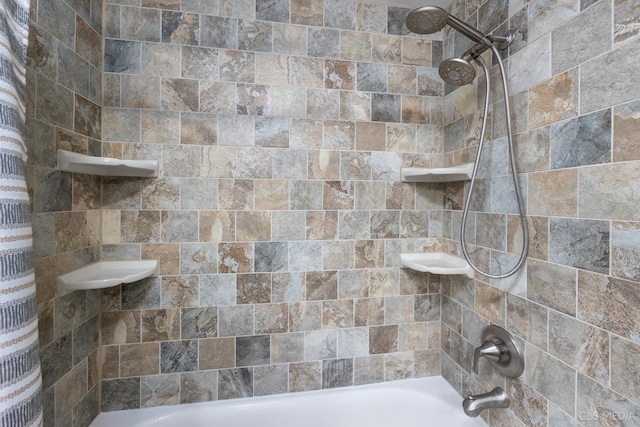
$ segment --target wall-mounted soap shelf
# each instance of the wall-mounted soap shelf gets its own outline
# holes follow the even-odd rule
[[[474,163],[467,163],[458,166],[439,168],[417,168],[413,167],[401,168],[401,181],[406,182],[442,182],[465,181],[471,179]]]
[[[470,265],[462,258],[449,254],[438,252],[428,252],[424,253],[404,253],[400,254],[401,267],[407,268],[421,272],[426,272],[441,275],[465,275],[470,278],[474,278],[474,271]]]
[[[58,149],[57,154],[58,169],[69,172],[84,174],[104,176],[152,177],[157,177],[159,169],[157,160],[124,160],[106,157],[95,157]]]
[[[97,262],[57,277],[56,280],[58,296],[63,296],[73,291],[80,290],[100,289],[115,286],[124,283],[131,283],[155,275],[157,271],[158,260],[141,260],[137,261],[109,261]]]

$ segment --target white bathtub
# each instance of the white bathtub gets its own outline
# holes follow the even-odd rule
[[[438,427],[442,426],[457,427],[487,426],[480,418],[470,418],[464,415],[461,404],[462,399],[442,377],[429,377],[356,387],[269,396],[250,399],[241,399],[102,413],[94,421],[89,427],[297,427]]]

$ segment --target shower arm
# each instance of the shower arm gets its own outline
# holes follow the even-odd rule
[[[484,42],[484,41],[477,43],[461,55],[461,59],[463,59],[469,62],[476,59],[483,53],[490,48],[495,45],[497,48],[502,50],[507,48],[510,44],[515,36],[513,30],[508,30],[504,36],[489,35],[485,38],[490,42],[488,43]]]

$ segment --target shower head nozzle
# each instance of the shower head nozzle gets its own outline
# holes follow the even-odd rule
[[[447,24],[467,37],[477,43],[484,43],[489,45],[491,43],[487,36],[475,28],[471,26],[451,15],[442,8],[435,6],[423,6],[410,12],[406,19],[406,25],[409,30],[418,34],[430,34],[439,31],[447,25]]]
[[[463,86],[472,83],[476,75],[475,69],[469,61],[461,58],[449,58],[442,62],[439,67],[439,73],[441,78],[446,82],[455,86]]]
[[[406,21],[407,28],[411,31],[417,34],[431,34],[439,31],[447,25],[449,18],[449,14],[441,8],[436,6],[423,6],[412,11],[408,14]]]

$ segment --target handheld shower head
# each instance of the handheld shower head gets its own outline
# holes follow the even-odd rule
[[[447,25],[447,24],[467,37],[477,43],[481,43],[490,44],[491,42],[486,35],[475,28],[456,18],[448,13],[442,8],[435,6],[423,6],[412,11],[408,15],[406,21],[407,28],[411,31],[418,34],[430,34],[439,31]]]
[[[442,61],[439,67],[439,76],[446,82],[455,86],[462,86],[472,83],[476,76],[476,72],[474,66],[468,61],[462,58],[453,57]]]

